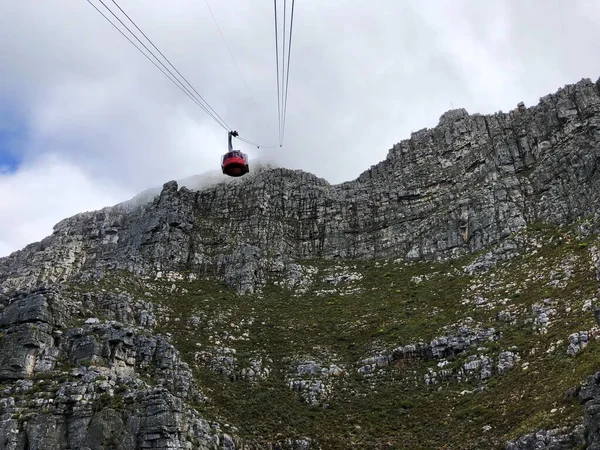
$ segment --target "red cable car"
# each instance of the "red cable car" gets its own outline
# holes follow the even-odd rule
[[[234,177],[242,176],[249,172],[248,159],[247,155],[239,150],[233,150],[232,145],[232,136],[236,136],[239,134],[235,131],[228,133],[228,153],[222,156],[221,163],[222,173]]]

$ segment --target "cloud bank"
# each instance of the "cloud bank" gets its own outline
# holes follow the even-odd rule
[[[448,1],[342,0],[327,2],[304,0],[296,3],[284,148],[257,149],[239,142],[239,147],[262,162],[309,171],[334,183],[350,180],[385,157],[390,147],[420,128],[436,126],[439,116],[452,107],[482,113],[513,109],[520,100],[529,105],[563,85],[585,77],[600,78],[600,4],[594,0],[529,0]],[[55,223],[72,214],[121,202],[144,190],[167,182],[219,169],[220,157],[226,149],[226,132],[176,88],[85,1],[56,0],[51,2],[0,2],[0,10],[0,168],[0,257],[50,234]],[[226,2],[208,1],[242,73],[241,77],[203,1],[181,0],[171,3],[119,0],[123,8],[219,114],[245,138],[266,145],[277,143],[277,101],[272,3],[237,0]],[[19,131],[7,139],[7,129]],[[103,1],[117,11],[111,1]]]

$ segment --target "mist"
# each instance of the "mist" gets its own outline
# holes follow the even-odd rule
[[[385,158],[389,148],[419,129],[436,126],[440,115],[453,107],[484,114],[513,109],[519,101],[534,105],[539,98],[581,78],[600,78],[600,3],[590,0],[535,0],[445,1],[343,0],[325,3],[314,0],[296,1],[290,68],[288,104],[283,147],[278,147],[278,132],[273,3],[246,0],[208,1],[235,60],[234,62],[204,1],[182,0],[170,3],[122,0],[118,3],[228,124],[242,136],[261,145],[260,149],[236,140],[236,145],[258,163],[308,171],[335,184],[349,180]],[[0,257],[51,234],[53,224],[73,214],[123,202],[170,180],[200,179],[219,180],[220,158],[227,149],[227,132],[178,89],[85,1],[19,2],[0,0],[0,220]],[[104,0],[116,12],[114,3]]]

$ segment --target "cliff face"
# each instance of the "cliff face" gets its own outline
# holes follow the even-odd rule
[[[484,401],[517,420],[526,410],[510,410],[497,390],[537,389],[534,379],[521,380],[511,369],[528,362],[539,372],[548,361],[535,356],[569,343],[553,375],[561,379],[552,395],[584,380],[565,381],[568,374],[591,375],[593,350],[582,351],[599,336],[593,312],[597,285],[596,217],[600,206],[600,83],[583,80],[542,98],[537,106],[486,116],[455,110],[444,113],[435,129],[418,131],[392,148],[386,159],[351,181],[336,186],[302,171],[263,168],[243,178],[192,191],[168,181],[156,197],[140,205],[129,203],[76,215],[57,224],[52,235],[0,260],[0,450],[39,448],[288,448],[305,449],[324,444],[336,449],[336,436],[319,435],[305,415],[307,407],[338,405],[356,425],[350,446],[371,445],[383,448],[399,429],[383,428],[375,421],[369,426],[384,437],[373,437],[355,420],[378,403],[404,418],[407,449],[426,440],[430,446],[448,439],[441,430],[432,437],[416,432],[422,424],[468,420],[479,428],[464,430],[464,447],[493,446],[518,426],[524,436],[508,444],[510,449],[570,448],[583,442],[600,442],[595,406],[600,400],[596,376],[570,396],[585,404],[585,429],[571,426],[577,412],[569,406],[552,425],[567,423],[570,427],[535,433],[520,422],[483,415],[486,423],[468,413],[463,395],[484,391]],[[411,398],[405,406],[389,405],[399,386]],[[334,409],[318,419],[333,427],[340,425]],[[273,411],[295,419],[274,426]],[[448,408],[448,416],[428,412],[439,402]],[[552,227],[577,223],[568,236]],[[443,382],[451,396],[434,397]],[[535,234],[543,222],[553,231]],[[571,370],[573,358],[583,358],[583,363]],[[232,414],[238,421],[223,432]],[[559,324],[548,334],[551,319]],[[488,379],[502,379],[489,388]],[[300,396],[290,400],[288,390]]]
[[[43,280],[56,281],[91,268],[126,268],[140,274],[160,270],[183,270],[220,275],[244,292],[256,290],[264,283],[264,272],[273,261],[286,264],[288,258],[431,258],[477,251],[498,241],[532,221],[564,223],[595,213],[599,202],[600,97],[598,84],[585,80],[542,98],[539,105],[490,116],[468,115],[464,109],[444,113],[436,129],[419,131],[393,147],[385,160],[362,174],[357,180],[334,186],[309,174],[283,169],[266,170],[238,182],[221,184],[197,192],[182,188],[178,192],[176,182],[167,183],[155,201],[135,209],[115,207],[78,215],[58,223],[50,237],[0,261],[0,279],[3,289],[33,285]]]

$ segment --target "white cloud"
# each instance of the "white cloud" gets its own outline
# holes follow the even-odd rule
[[[34,164],[22,166],[16,173],[0,173],[0,214],[2,225],[0,229],[0,256],[4,256],[52,233],[52,227],[62,219],[83,211],[99,209],[122,201],[131,196],[131,192],[122,191],[109,180],[92,180],[77,167],[61,160],[55,156],[45,156]]]
[[[436,126],[439,116],[452,106],[481,114],[512,109],[521,100],[534,105],[538,98],[580,78],[600,76],[600,6],[596,0],[527,1],[514,0],[454,1],[341,0],[334,2],[307,0],[296,3],[284,148],[258,149],[236,143],[254,159],[312,172],[334,183],[350,180],[385,157],[390,147],[420,128]],[[12,232],[3,231],[0,242],[13,249],[44,237],[52,224],[68,215],[115,201],[170,180],[219,169],[220,156],[226,149],[226,133],[129,44],[86,1],[56,0],[49,2],[0,2],[0,68],[0,100],[17,111],[27,130],[27,140],[19,145],[24,164],[16,174],[0,174],[0,183],[11,186],[11,194],[21,202],[4,203],[0,214],[10,216]],[[181,0],[168,4],[138,0],[118,0],[120,4],[207,101],[242,136],[265,145],[277,143],[277,109],[274,36],[272,3],[236,0],[225,2],[208,0],[248,85],[242,80],[203,1]],[[21,211],[22,205],[38,205],[37,190],[26,187],[42,178],[62,200],[51,207],[42,204],[36,214]],[[71,196],[67,193],[77,184],[86,185],[87,196]],[[66,185],[59,171],[71,173],[77,183]],[[107,186],[119,186],[114,192],[106,192]],[[46,155],[57,155],[53,164]],[[3,107],[0,114],[12,114]],[[118,11],[110,0],[104,2]]]

